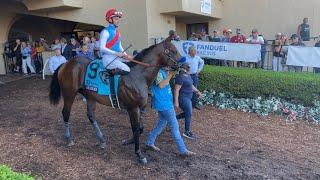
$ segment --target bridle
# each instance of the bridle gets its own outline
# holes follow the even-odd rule
[[[170,50],[171,49],[167,47],[166,42],[163,43],[164,50],[163,54],[167,57],[167,59],[174,63],[173,67],[174,66],[178,65],[178,63],[176,59],[172,57],[174,57],[173,53],[174,54],[177,54],[173,52]]]

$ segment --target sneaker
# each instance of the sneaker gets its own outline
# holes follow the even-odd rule
[[[158,152],[156,151],[160,151],[160,148],[159,148],[154,145],[146,145],[146,148],[150,150]]]
[[[185,153],[179,154],[183,157],[188,157],[196,155],[197,154],[191,151],[187,150]]]
[[[195,140],[195,137],[191,131],[187,131],[183,133],[183,136],[186,138],[193,140]]]

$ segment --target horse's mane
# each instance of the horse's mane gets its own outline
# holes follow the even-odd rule
[[[135,56],[134,59],[137,60],[141,61],[150,51],[156,47],[156,45],[153,45],[149,47],[144,49]]]

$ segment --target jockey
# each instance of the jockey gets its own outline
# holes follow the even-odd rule
[[[120,21],[121,16],[122,17],[123,13],[118,11],[115,9],[111,9],[107,11],[106,16],[106,20],[107,20],[109,24],[106,28],[101,31],[100,36],[100,51],[102,55],[102,59],[103,63],[107,70],[114,70],[114,74],[124,75],[129,74],[130,70],[129,66],[124,63],[133,58],[125,53],[123,48],[121,44],[121,36],[119,31],[118,28]]]

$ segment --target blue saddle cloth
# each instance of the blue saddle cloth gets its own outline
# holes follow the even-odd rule
[[[90,63],[87,67],[85,76],[84,85],[85,89],[93,91],[99,94],[100,95],[111,95],[110,82],[109,78],[103,81],[101,78],[101,73],[105,72],[105,69],[100,59],[98,59],[91,62]],[[121,75],[115,75],[114,78],[114,91],[117,95],[120,76]]]

